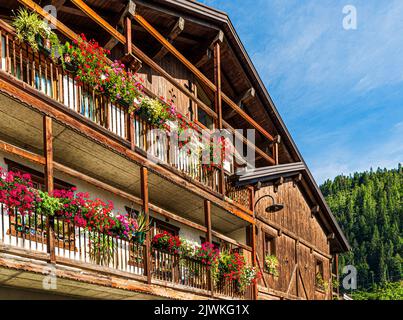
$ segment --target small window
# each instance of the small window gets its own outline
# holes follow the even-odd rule
[[[323,261],[319,259],[316,259],[315,266],[315,286],[320,289],[323,290],[325,289],[324,272],[324,270]]]
[[[155,231],[154,235],[157,234],[162,233],[165,231],[173,235],[174,236],[178,236],[180,228],[163,221],[157,219],[153,219],[154,233]]]
[[[8,167],[8,171],[19,172],[23,174],[30,174],[32,183],[34,188],[45,192],[45,178],[43,173],[30,168],[8,159],[5,159],[5,163],[6,163]],[[75,186],[55,178],[54,179],[54,190],[70,190]]]
[[[276,249],[275,240],[276,240],[274,236],[267,234],[265,234],[264,237],[264,256],[276,256]]]
[[[214,129],[214,122],[213,118],[204,111],[201,107],[197,107],[197,121],[209,129]],[[213,104],[211,99],[210,99],[208,95],[198,83],[196,87],[197,91],[197,98],[203,102],[206,105],[212,109]]]

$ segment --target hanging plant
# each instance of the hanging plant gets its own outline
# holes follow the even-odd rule
[[[41,19],[37,13],[29,11],[24,8],[20,8],[14,18],[12,24],[15,29],[17,39],[21,42],[26,41],[35,53],[41,48],[45,50],[50,54],[53,59],[55,59],[62,53],[62,48],[59,40],[56,34],[52,31],[47,22]]]
[[[174,121],[176,118],[176,113],[175,108],[172,102],[164,103],[158,100],[147,97],[143,97],[140,102],[136,111],[137,114],[139,115],[149,123],[159,128],[166,129],[166,125],[167,121]]]
[[[172,253],[178,254],[180,252],[181,242],[179,236],[175,236],[165,231],[163,232],[158,234],[153,237],[152,242],[152,246],[157,249],[158,249]]]

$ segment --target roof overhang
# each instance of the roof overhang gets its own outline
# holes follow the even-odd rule
[[[306,185],[312,193],[315,199],[315,201],[320,207],[324,217],[334,233],[335,233],[335,237],[340,245],[341,250],[335,250],[338,251],[349,251],[351,248],[344,234],[336,220],[323,195],[320,189],[316,183],[311,173],[303,162],[297,162],[299,163],[286,164],[261,168],[248,171],[246,171],[242,174],[237,176],[235,183],[238,185],[254,185],[259,183],[265,183],[276,180],[282,177],[284,178],[291,177],[302,174]]]

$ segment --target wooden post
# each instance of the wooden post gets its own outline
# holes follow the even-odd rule
[[[335,257],[335,265],[336,279],[339,284],[339,254],[335,254],[334,259]],[[340,293],[340,283],[339,286],[337,288],[337,295],[341,294]]]
[[[278,165],[279,163],[279,146],[281,139],[279,135],[278,135],[274,138],[273,147],[273,157],[275,161],[275,165]]]
[[[214,77],[216,89],[215,94],[215,111],[217,115],[216,126],[217,129],[221,130],[223,129],[222,108],[221,73],[221,52],[220,43],[217,41],[214,45]],[[225,195],[225,180],[223,164],[222,162],[221,164],[219,180],[219,190],[222,195]],[[222,161],[225,159],[221,159]]]
[[[252,234],[251,235],[252,256],[252,263],[253,267],[257,268],[257,260],[256,256],[257,252],[256,247],[257,243],[256,242],[256,226],[257,225],[253,224],[250,229]],[[253,285],[253,294],[252,298],[253,300],[257,300],[258,298],[258,285],[256,281]]]
[[[212,243],[212,236],[211,217],[211,202],[208,200],[204,200],[204,211],[205,217],[206,237],[206,242]],[[214,294],[212,276],[210,271],[208,271],[208,280],[207,278],[208,284],[208,290],[210,291],[212,298]]]
[[[54,188],[54,184],[53,151],[53,140],[52,123],[52,119],[48,116],[43,116],[43,136],[44,152],[45,164],[44,168],[45,184],[46,191],[49,193],[52,193]],[[54,221],[53,217],[48,217],[47,222],[47,250],[50,255],[50,262],[53,263],[55,262],[55,244],[54,225]]]
[[[141,167],[141,193],[143,208],[146,219],[146,224],[148,225],[150,220],[149,217],[149,204],[148,181],[148,169],[145,167]],[[150,231],[146,235],[146,243],[145,266],[145,271],[147,278],[148,284],[151,284],[151,236]]]
[[[128,15],[125,19],[125,23],[126,41],[125,47],[126,49],[126,54],[132,55],[132,22],[130,17]]]

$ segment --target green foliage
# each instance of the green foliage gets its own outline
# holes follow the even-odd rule
[[[354,265],[358,272],[358,289],[365,290],[391,282],[398,282],[402,280],[402,259],[403,239],[402,235],[403,211],[403,170],[401,164],[397,169],[389,170],[381,170],[358,173],[348,176],[338,176],[332,181],[328,180],[321,187],[322,192],[346,235],[352,247],[352,251],[341,255],[339,262],[340,272],[345,265]]]
[[[265,267],[267,271],[271,274],[275,276],[279,276],[278,268],[279,262],[276,256],[272,255],[266,255],[265,258]]]
[[[161,127],[169,120],[175,120],[174,113],[174,109],[170,106],[159,101],[160,100],[150,98],[145,96],[140,102],[137,112],[144,117],[144,119],[153,125]]]
[[[38,190],[39,194],[40,201],[38,201],[36,205],[37,213],[46,215],[47,216],[54,216],[57,211],[61,209],[62,205],[60,199],[51,196],[46,192],[39,191]]]
[[[371,291],[358,291],[353,293],[352,296],[354,300],[403,300],[403,281],[392,283],[386,283],[380,286],[375,285]]]
[[[41,19],[37,13],[28,11],[24,7],[18,10],[12,24],[15,28],[16,36],[19,41],[26,41],[31,47],[34,52],[37,52],[39,48],[38,38],[46,39],[50,41],[51,46],[50,51],[53,58],[57,58],[56,57],[61,51],[61,45],[59,40],[57,36],[51,29],[45,21]]]
[[[150,230],[152,222],[151,219],[147,224],[147,219],[145,214],[142,210],[138,215],[136,219],[137,221],[138,229],[137,227],[137,232],[141,232],[145,234],[146,233]]]

